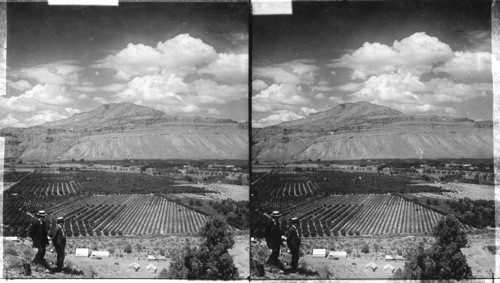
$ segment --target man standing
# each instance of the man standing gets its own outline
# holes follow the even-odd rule
[[[64,218],[63,217],[59,217],[58,219],[57,217],[57,224],[55,228],[53,237],[52,241],[57,254],[57,259],[56,266],[57,264],[55,271],[58,272],[62,271],[65,256],[66,234],[65,234],[63,226],[64,222]]]
[[[48,238],[47,224],[46,226],[45,218],[46,214],[44,210],[40,210],[39,212],[35,214],[37,219],[33,221],[30,231],[29,235],[33,242],[33,247],[39,249],[33,261],[33,264],[41,264],[45,267],[49,267],[45,259],[46,247],[49,243]]]
[[[271,254],[267,262],[268,264],[275,265],[281,268],[281,263],[279,260],[280,247],[282,242],[280,224],[278,218],[281,216],[279,211],[272,211],[270,222],[267,226],[265,236],[268,248],[272,250]]]
[[[291,263],[291,272],[296,272],[298,265],[299,257],[300,255],[300,251],[301,237],[297,227],[298,223],[299,222],[297,217],[293,217],[291,220],[292,221],[292,225],[290,227],[287,232],[287,244],[292,256]]]

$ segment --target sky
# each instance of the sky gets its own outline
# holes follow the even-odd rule
[[[9,126],[25,127],[65,118],[77,113],[93,110],[103,104],[123,102],[129,102],[157,109],[171,115],[197,116],[233,119],[237,121],[248,121],[248,6],[244,3],[121,3],[119,7],[79,7],[49,6],[45,3],[7,3],[7,92],[0,95],[0,128]]]
[[[316,112],[330,109],[341,103],[364,101],[393,108],[407,114],[416,115],[425,114],[466,117],[475,120],[492,120],[491,35],[491,1],[405,1],[371,2],[345,1],[341,2],[293,2],[293,15],[255,16],[252,23],[252,127],[263,127],[301,118]]]

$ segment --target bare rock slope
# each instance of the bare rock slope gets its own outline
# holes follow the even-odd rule
[[[106,104],[92,111],[76,114],[66,119],[28,128],[6,128],[0,130],[0,136],[6,137],[5,158],[20,158],[26,160],[52,161],[59,160],[84,159],[88,160],[133,159],[151,159],[155,158],[170,159],[248,159],[248,128],[246,124],[240,124],[232,120],[195,117],[181,117],[171,116],[159,111],[130,103]]]
[[[323,112],[316,113],[304,118],[265,128],[252,130],[252,154],[253,160],[287,162],[297,160],[345,160],[368,159],[445,158],[493,158],[493,130],[491,121],[478,122],[465,118],[445,117],[439,116],[407,115],[393,109],[364,102],[342,104]]]

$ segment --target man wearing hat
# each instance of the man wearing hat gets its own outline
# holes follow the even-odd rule
[[[281,215],[278,210],[271,213],[271,220],[269,224],[266,229],[266,239],[267,245],[272,251],[267,263],[281,267],[281,263],[279,260],[280,247],[282,242],[280,224],[278,219]]]
[[[299,221],[297,217],[293,217],[291,220],[292,224],[288,230],[287,233],[287,244],[292,256],[291,263],[291,270],[292,272],[296,272],[298,265],[299,258],[300,254],[300,250],[301,238],[297,225],[298,225]]]
[[[55,271],[59,272],[62,271],[65,256],[66,234],[65,234],[63,226],[64,222],[64,218],[63,217],[59,217],[58,219],[57,217],[57,224],[55,228],[53,237],[52,241],[57,254],[57,259],[56,266],[57,264]]]
[[[37,211],[39,212],[35,214],[36,220],[33,221],[30,231],[29,235],[33,242],[33,247],[39,249],[33,261],[33,264],[41,264],[47,267],[48,265],[45,259],[46,247],[49,243],[48,238],[47,223],[46,225],[45,218],[46,214],[44,210]]]

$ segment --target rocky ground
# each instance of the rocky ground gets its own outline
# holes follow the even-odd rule
[[[316,239],[312,240],[308,239],[303,242],[302,248],[304,253],[299,262],[299,273],[288,273],[291,256],[286,248],[282,246],[280,259],[284,266],[282,269],[265,265],[265,276],[259,276],[256,268],[252,267],[252,278],[256,280],[267,279],[391,279],[398,268],[404,269],[404,261],[385,261],[385,253],[396,254],[398,249],[404,251],[408,247],[425,240],[429,247],[434,238],[427,236],[405,236],[401,237],[368,237],[340,238],[332,240]],[[495,246],[495,231],[482,231],[468,235],[469,246],[462,250],[473,273],[474,278],[481,279],[491,278],[496,267],[495,262],[500,259],[500,254],[495,255],[488,250],[488,246]],[[329,259],[325,257],[312,257],[312,250],[320,248],[343,250],[351,249],[351,253],[346,258],[336,259]],[[262,253],[261,258],[267,259],[269,252],[264,242],[252,244],[252,250],[256,253]],[[371,250],[367,253],[361,252],[361,246],[366,243]],[[378,267],[374,270],[365,265],[372,262]],[[383,270],[387,264],[393,265],[394,270]],[[375,243],[379,248],[378,252],[374,251]]]
[[[29,240],[23,240],[19,242],[4,242],[4,277],[9,278],[33,279],[38,278],[51,279],[104,278],[120,278],[125,279],[138,278],[155,279],[163,269],[168,269],[171,260],[167,254],[167,261],[151,261],[147,259],[147,255],[158,247],[166,248],[174,246],[181,249],[185,242],[195,243],[197,239],[190,237],[169,237],[167,238],[151,238],[147,239],[133,238],[125,239],[133,247],[131,253],[125,253],[121,244],[125,240],[118,238],[108,238],[104,241],[98,242],[87,239],[70,239],[67,246],[64,272],[54,273],[41,266],[31,265],[32,275],[26,276],[23,266],[23,262],[30,262],[36,251]],[[248,236],[235,236],[235,246],[229,252],[232,256],[241,278],[248,278],[250,273],[249,268]],[[76,247],[85,248],[90,247],[97,244],[99,250],[114,250],[110,257],[97,258],[87,257],[76,257],[75,252]],[[46,259],[52,267],[55,267],[56,254],[48,248]],[[138,263],[140,267],[137,271],[127,267],[134,262]],[[147,271],[146,267],[151,263],[158,269]],[[139,242],[142,247],[141,251],[136,250]],[[173,255],[175,249],[169,249],[170,253]]]

